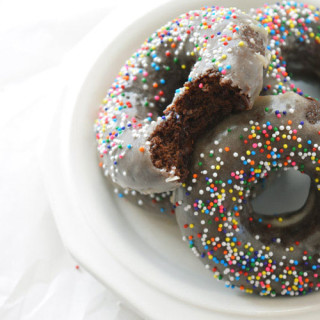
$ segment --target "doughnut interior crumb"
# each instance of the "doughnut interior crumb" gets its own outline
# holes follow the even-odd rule
[[[185,83],[185,90],[165,112],[167,120],[158,125],[149,139],[150,143],[151,159],[155,167],[160,168],[165,168],[168,173],[175,167],[175,174],[179,177],[181,182],[185,181],[189,173],[188,168],[189,161],[193,150],[193,146],[198,137],[209,128],[217,123],[232,112],[241,109],[246,109],[249,103],[249,99],[245,94],[241,93],[239,88],[231,86],[231,81],[222,80],[220,73],[209,71],[202,77],[194,81]]]

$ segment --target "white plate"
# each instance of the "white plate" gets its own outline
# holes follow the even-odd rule
[[[158,7],[152,3],[136,2],[125,10],[121,9],[99,25],[69,56],[62,67],[62,77],[66,84],[45,154],[44,174],[56,222],[64,243],[73,256],[91,273],[103,283],[114,290],[143,316],[152,319],[239,319],[251,317],[255,319],[314,319],[314,315],[320,311],[319,294],[313,294],[305,297],[269,299],[243,294],[236,290],[226,289],[222,283],[217,282],[196,258],[182,241],[178,228],[172,221],[142,211],[117,199],[107,185],[98,165],[93,127],[99,104],[123,63],[151,32],[182,12],[198,8],[204,4],[196,0],[172,0]],[[231,1],[223,1],[224,6],[238,6],[246,9],[251,6],[260,6],[264,1],[246,1],[244,7],[243,2]],[[206,1],[208,5],[220,4],[223,2]]]

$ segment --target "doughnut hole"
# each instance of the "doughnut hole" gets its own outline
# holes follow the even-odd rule
[[[252,199],[251,203],[253,211],[259,214],[268,216],[289,215],[302,209],[306,202],[309,196],[311,180],[309,176],[293,169],[289,169],[288,171],[282,171],[278,173],[274,173],[274,177],[267,179],[267,183],[261,182],[262,186],[260,194],[258,194],[256,198]]]
[[[259,241],[268,245],[278,239],[282,245],[289,245],[297,242],[304,242],[304,245],[320,248],[320,243],[314,243],[312,239],[320,227],[320,215],[315,213],[320,209],[320,199],[316,183],[310,179],[308,172],[301,173],[297,170],[291,169],[287,171],[278,170],[279,175],[274,178],[265,190],[260,193],[254,200],[251,194],[245,202],[243,213],[240,220],[243,227],[250,234],[255,235],[259,235]]]
[[[295,85],[295,86],[300,88],[304,94],[307,94],[313,97],[320,97],[320,76],[309,70],[303,72],[300,70],[296,70],[293,68],[288,68],[289,73],[290,77]]]
[[[319,44],[314,42],[307,44],[304,42],[302,43],[299,41],[292,42],[292,45],[288,45],[287,47],[283,47],[283,56],[287,64],[287,71],[289,75],[296,87],[302,89],[303,93],[309,95],[313,97],[320,97],[320,75]]]
[[[295,87],[303,90],[298,94],[311,96],[315,98],[320,97],[320,75],[319,44],[314,43],[309,45],[299,42],[300,43],[295,43],[291,49],[283,48],[283,54],[286,61],[287,65],[286,69],[292,82],[294,83]]]

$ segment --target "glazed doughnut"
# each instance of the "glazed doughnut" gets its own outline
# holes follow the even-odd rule
[[[120,199],[128,202],[150,213],[154,213],[167,216],[175,216],[175,211],[176,205],[171,202],[172,198],[172,192],[166,192],[155,194],[142,194],[135,190],[130,189],[121,187],[113,183],[112,182],[112,187],[113,191]]]
[[[187,163],[197,136],[208,127],[213,125],[233,110],[238,109],[242,110],[251,108],[263,85],[263,69],[268,63],[270,54],[267,49],[267,32],[254,19],[234,8],[205,7],[197,11],[192,11],[171,21],[151,35],[123,66],[102,103],[95,126],[98,150],[105,175],[110,176],[113,181],[122,187],[136,190],[142,193],[157,193],[170,191],[178,187],[188,174]]]
[[[278,94],[293,91],[301,95],[307,95],[299,88],[294,83],[290,76],[291,73],[296,74],[306,74],[320,78],[320,15],[319,9],[313,6],[292,1],[282,1],[279,3],[271,5],[266,5],[262,8],[251,10],[251,15],[265,27],[269,35],[269,41],[268,48],[271,52],[271,60],[266,73],[264,82],[263,95]]]
[[[186,183],[175,192],[175,199],[181,204],[176,210],[177,220],[184,237],[192,250],[213,273],[215,278],[223,279],[227,287],[239,287],[246,292],[272,296],[281,295],[296,296],[319,290],[320,284],[320,198],[319,194],[320,186],[320,102],[302,97],[295,93],[291,92],[275,96],[262,96],[257,98],[252,110],[230,116],[218,125],[197,143],[193,156],[191,173]],[[307,200],[303,207],[292,213],[269,216],[254,212],[251,202],[256,186],[271,173],[289,169],[289,167],[311,176],[311,186]]]

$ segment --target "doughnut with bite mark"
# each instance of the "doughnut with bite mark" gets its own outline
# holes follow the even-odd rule
[[[193,145],[198,136],[208,128],[213,126],[232,111],[250,109],[262,88],[263,82],[263,69],[269,61],[269,53],[267,49],[267,33],[254,19],[235,8],[206,7],[199,10],[189,12],[171,21],[151,35],[123,66],[111,87],[101,106],[95,127],[98,150],[105,175],[110,176],[112,181],[124,188],[133,189],[145,194],[167,192],[178,187],[188,174],[188,161],[193,149]]]

